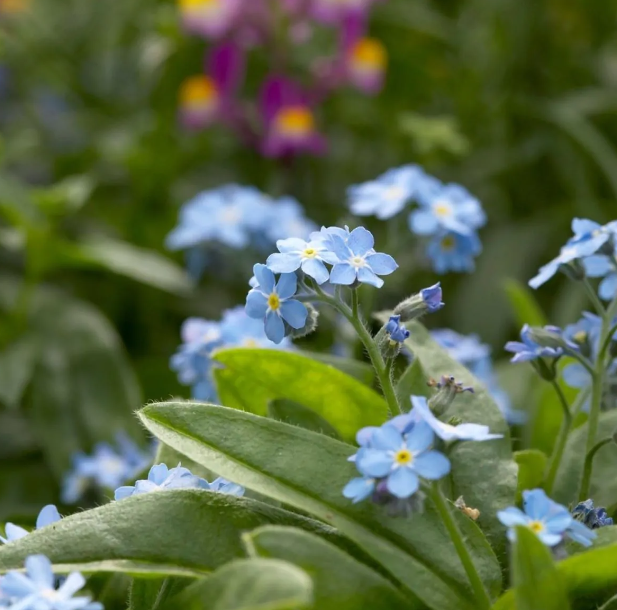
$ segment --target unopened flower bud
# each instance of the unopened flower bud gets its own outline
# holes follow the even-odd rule
[[[308,311],[308,313],[305,324],[302,328],[298,329],[289,328],[289,335],[293,338],[299,338],[304,337],[316,330],[318,322],[319,313],[315,307],[309,303],[304,303],[304,304]]]
[[[435,387],[439,390],[429,401],[429,405],[432,411],[438,416],[442,415],[450,405],[458,394],[465,392],[475,393],[471,386],[464,387],[462,382],[457,382],[453,376],[443,376],[439,382],[432,379],[428,380],[428,386]]]
[[[560,265],[559,270],[570,279],[573,281],[582,281],[586,275],[584,266],[579,262],[581,261],[575,259],[575,260]]]
[[[394,314],[399,315],[403,322],[409,321],[417,318],[427,313],[432,313],[437,311],[443,307],[442,296],[442,290],[439,283],[430,287],[423,289],[417,294],[410,297],[397,305],[394,310]]]
[[[533,342],[542,347],[557,348],[562,348],[574,350],[578,350],[578,346],[577,344],[566,339],[563,334],[563,330],[557,326],[548,325],[543,327],[528,327],[527,331],[527,335]]]
[[[409,337],[410,333],[400,322],[400,315],[393,315],[377,334],[375,339],[384,358],[392,358],[397,356],[404,341]]]
[[[554,381],[557,377],[556,360],[550,360],[542,358],[538,358],[538,359],[530,362],[530,363],[542,379],[546,381],[550,382]]]

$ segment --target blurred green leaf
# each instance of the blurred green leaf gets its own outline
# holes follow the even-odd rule
[[[505,279],[504,286],[511,307],[516,317],[519,327],[528,324],[531,326],[545,326],[548,322],[540,306],[536,300],[531,290],[519,282],[513,279]]]
[[[323,364],[299,354],[273,350],[240,348],[219,350],[215,354],[215,360],[224,366],[214,371],[220,401],[227,406],[244,410],[261,415],[267,415],[270,401],[285,398],[303,405],[327,421],[344,440],[353,440],[358,430],[364,426],[381,424],[387,418],[387,407],[384,400],[374,391],[331,365]]]
[[[309,352],[302,350],[302,355],[312,358],[324,364],[332,366],[346,374],[369,386],[373,384],[375,376],[374,368],[369,364],[349,358],[338,357],[327,353]]]
[[[31,333],[23,335],[0,351],[0,401],[9,408],[18,408],[24,391],[33,376],[39,355],[40,348],[36,336]]]
[[[543,481],[546,468],[547,458],[546,454],[541,451],[534,449],[529,449],[518,451],[513,454],[514,459],[518,465],[518,472],[517,495],[516,502],[519,503],[521,499],[523,491],[540,487]]]

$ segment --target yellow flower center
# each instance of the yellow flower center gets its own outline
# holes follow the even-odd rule
[[[183,83],[181,87],[179,96],[181,105],[191,107],[209,105],[215,103],[218,97],[218,92],[217,87],[212,79],[204,75],[187,78]]]
[[[540,521],[531,521],[528,526],[530,530],[536,534],[541,533],[545,528],[544,524]]]
[[[401,449],[397,451],[394,457],[396,463],[400,465],[405,465],[410,464],[413,460],[413,455],[409,450],[405,449]]]
[[[357,268],[364,267],[366,263],[365,262],[364,258],[359,256],[355,256],[350,259],[350,263],[355,267]]]
[[[209,16],[211,15],[215,15],[220,12],[222,8],[222,4],[221,0],[179,0],[179,4],[181,12],[205,15]]]
[[[253,348],[258,347],[258,344],[256,340],[251,338],[250,338],[243,340],[243,346],[247,348]]]
[[[379,71],[384,69],[387,61],[387,54],[384,45],[378,40],[371,38],[363,38],[356,43],[351,50],[351,58],[356,68],[363,69],[367,69],[373,71]]]
[[[271,310],[276,311],[280,308],[280,300],[277,294],[275,293],[271,293],[268,298],[268,305]]]
[[[581,330],[574,334],[573,337],[574,341],[580,344],[584,344],[587,339],[587,334],[585,331]]]
[[[311,248],[308,248],[304,250],[304,256],[308,258],[315,258],[317,254],[317,252],[315,249]]]
[[[442,250],[447,251],[451,250],[454,248],[455,244],[455,239],[451,236],[446,236],[441,240],[441,244]]]
[[[386,200],[393,201],[404,197],[405,193],[404,189],[400,186],[392,186],[387,189],[383,194],[383,196]]]
[[[286,135],[298,137],[307,135],[314,130],[315,123],[313,114],[306,106],[290,106],[281,109],[276,116],[275,123],[276,130]]]
[[[446,203],[436,203],[433,207],[434,213],[438,216],[444,217],[450,215],[452,211],[451,206]]]

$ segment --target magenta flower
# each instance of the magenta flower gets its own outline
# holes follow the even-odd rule
[[[364,15],[374,0],[310,0],[310,14],[317,20],[324,23],[333,24],[340,24],[348,17],[355,14]]]
[[[265,156],[272,157],[282,157],[307,152],[317,155],[324,154],[326,147],[325,139],[316,131],[315,118],[311,107],[306,97],[295,83],[283,77],[269,77],[262,87],[260,98],[262,116],[265,124],[265,133],[262,145],[262,151]]]
[[[227,34],[234,25],[237,19],[241,14],[241,10],[245,0],[178,0],[183,25],[186,30],[209,39],[217,39]]]
[[[201,129],[208,126],[218,120],[231,118],[235,112],[234,96],[244,75],[244,55],[242,50],[232,43],[223,43],[213,49],[209,57],[207,74],[194,76],[185,80],[180,89],[180,114],[181,122],[190,129]]]

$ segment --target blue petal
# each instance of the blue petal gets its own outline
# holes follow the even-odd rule
[[[330,283],[334,284],[351,285],[356,279],[356,271],[349,263],[339,263],[333,267],[330,273]]]
[[[265,331],[267,338],[277,344],[281,342],[285,335],[285,329],[283,321],[277,312],[270,311],[266,314],[265,325]]]
[[[425,421],[418,421],[406,436],[406,443],[409,450],[415,453],[421,452],[427,449],[434,442],[434,433],[431,427]]]
[[[419,480],[417,475],[409,468],[402,467],[397,469],[388,476],[387,483],[387,488],[390,493],[399,498],[407,498],[414,494],[419,489]]]
[[[551,508],[551,501],[543,490],[538,489],[523,491],[523,504],[525,513],[533,520],[539,520],[543,521],[548,514]]]
[[[262,292],[266,294],[270,294],[273,292],[275,284],[275,278],[273,273],[266,265],[260,264],[255,264],[253,268],[254,275],[256,278]]]
[[[303,272],[314,279],[320,285],[326,282],[329,278],[329,273],[323,262],[315,258],[304,260],[301,266]]]
[[[361,474],[372,477],[385,477],[391,470],[393,465],[392,458],[386,451],[370,448],[366,448],[357,454],[356,465]]]
[[[404,445],[404,441],[402,435],[394,426],[384,425],[373,433],[371,441],[372,448],[389,451],[397,451]]]
[[[40,586],[50,589],[54,588],[54,578],[51,561],[43,554],[28,556],[25,561],[25,566],[27,574],[31,581]]]
[[[599,296],[604,300],[610,301],[614,299],[617,293],[617,273],[613,272],[605,277],[601,282],[599,286]]]
[[[535,289],[542,285],[547,281],[554,276],[558,269],[560,263],[556,261],[552,261],[542,267],[541,267],[537,275],[528,282],[529,286]]]
[[[398,267],[398,265],[390,255],[382,253],[376,253],[366,257],[366,261],[374,273],[381,275],[388,275],[395,271]]]
[[[519,525],[526,526],[530,519],[519,509],[515,507],[509,507],[505,509],[497,512],[497,516],[500,522],[507,527],[511,528]]]
[[[61,516],[58,511],[55,505],[47,505],[41,509],[36,522],[36,530],[61,520]]]
[[[587,233],[591,233],[602,227],[599,223],[587,219],[573,218],[571,225],[572,231],[577,237]]]
[[[450,472],[450,462],[446,456],[439,452],[431,450],[420,454],[414,457],[412,464],[413,469],[423,478],[431,480],[436,480],[441,478]]]
[[[299,329],[305,326],[308,313],[306,306],[302,303],[296,300],[288,300],[281,303],[280,309],[280,313],[283,319],[294,329]]]
[[[433,235],[439,228],[439,223],[432,212],[428,209],[416,209],[409,216],[409,227],[412,232],[419,235]]]
[[[357,272],[357,278],[360,282],[374,286],[377,288],[381,288],[385,282],[377,276],[369,267],[360,267]]]
[[[1,582],[1,592],[11,597],[22,599],[36,591],[36,587],[32,581],[24,574],[15,571],[11,571],[4,576]]]
[[[356,441],[359,446],[364,446],[368,445],[371,441],[373,435],[379,428],[375,426],[368,426],[359,430],[356,435]]]
[[[276,245],[281,253],[298,253],[306,248],[307,244],[304,240],[296,237],[292,237],[285,239],[277,240]]]
[[[354,255],[364,255],[372,249],[374,245],[374,239],[372,234],[368,230],[363,227],[358,227],[351,232],[347,242],[347,245]]]
[[[572,363],[565,367],[562,372],[562,376],[565,383],[572,388],[581,389],[591,385],[591,376],[587,370],[580,363]]]
[[[557,534],[553,534],[546,531],[541,532],[537,534],[538,538],[546,545],[551,547],[556,545],[560,543],[563,539],[563,535]]]
[[[278,283],[276,287],[276,291],[281,301],[289,298],[295,294],[297,289],[297,276],[293,273],[284,273],[279,277]]]
[[[268,308],[268,301],[266,296],[258,290],[250,290],[247,296],[245,309],[246,313],[250,318],[259,319],[263,319],[266,315]]]
[[[344,497],[352,499],[355,504],[365,499],[371,495],[375,487],[375,479],[368,477],[357,477],[348,482],[343,491]]]
[[[155,483],[157,485],[161,485],[165,481],[169,474],[169,470],[166,464],[162,463],[160,464],[152,466],[148,474],[148,481]]]
[[[301,263],[301,258],[300,254],[290,253],[273,253],[267,259],[266,264],[270,270],[276,273],[289,273],[293,272],[299,268]]]
[[[28,535],[30,532],[23,528],[12,523],[8,522],[5,525],[5,534],[8,541],[18,540]]]
[[[583,259],[582,263],[585,269],[585,272],[588,277],[603,277],[613,269],[609,258],[605,255],[594,255]]]
[[[132,496],[135,490],[135,486],[122,486],[115,490],[114,497],[115,500],[118,501],[128,497]]]

